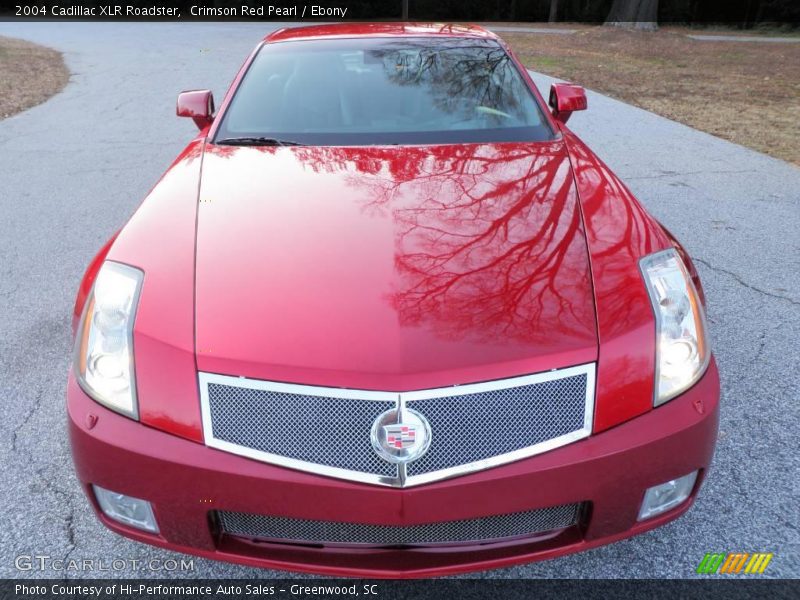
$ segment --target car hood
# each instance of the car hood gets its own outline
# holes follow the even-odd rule
[[[238,147],[207,145],[204,151],[198,202],[196,262],[196,349],[199,370],[314,385],[403,391],[495,379],[594,361],[597,357],[597,337],[588,253],[569,158],[562,142],[527,144],[480,144],[419,147]]]

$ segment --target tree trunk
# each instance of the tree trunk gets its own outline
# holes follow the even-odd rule
[[[409,18],[409,0],[403,0],[402,3],[402,20],[406,22]]]
[[[557,21],[559,0],[550,0],[550,8],[549,17],[548,21],[552,23]]]
[[[765,5],[764,1],[759,0],[758,4],[757,9],[756,15],[753,22],[753,26],[755,26],[762,22]]]
[[[614,0],[610,11],[607,17],[605,24],[614,26],[647,31],[653,31],[657,29],[658,5],[658,0]]]

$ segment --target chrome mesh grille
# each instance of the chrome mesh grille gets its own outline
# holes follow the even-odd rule
[[[295,394],[210,383],[208,387],[209,406],[215,439],[264,452],[306,462],[344,469],[389,476],[395,476],[396,467],[382,460],[371,447],[370,433],[373,422],[379,415],[394,406],[394,402],[387,402]]]
[[[279,383],[204,373],[199,373],[205,442],[210,446],[263,461],[340,478],[398,487],[421,484],[528,457],[589,436],[592,425],[595,365],[589,364],[556,371],[483,383],[401,393],[352,390]],[[427,420],[431,429],[430,446],[424,455],[400,468],[382,459],[372,446],[371,435],[374,422],[384,412],[395,409],[402,404]]]
[[[581,504],[565,505],[509,514],[408,526],[395,526],[309,520],[221,511],[217,513],[222,530],[226,534],[262,540],[270,540],[306,543],[382,546],[410,546],[430,544],[444,545],[476,543],[507,538],[523,537],[568,527],[577,523]]]
[[[556,380],[511,388],[487,391],[473,394],[415,401],[408,404],[428,419],[433,434],[430,449],[422,458],[408,465],[408,476],[428,473],[508,453],[571,433],[582,428],[584,424],[585,404],[587,377],[583,374]]]

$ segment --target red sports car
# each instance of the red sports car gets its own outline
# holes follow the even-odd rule
[[[142,542],[215,559],[271,568],[371,577],[421,577],[506,566],[575,552],[637,534],[673,520],[689,509],[711,462],[718,424],[719,378],[707,341],[702,287],[688,254],[565,124],[573,111],[588,107],[582,87],[553,84],[547,107],[526,71],[501,39],[477,26],[385,24],[327,25],[279,30],[263,40],[244,63],[216,114],[210,91],[182,92],[177,115],[191,117],[201,131],[173,163],[124,228],[101,250],[84,275],[75,307],[75,361],[67,391],[70,436],[78,476],[100,520],[113,531]]]

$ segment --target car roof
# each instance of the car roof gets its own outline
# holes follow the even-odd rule
[[[380,22],[382,23],[344,23],[285,28],[276,31],[265,37],[264,41],[269,43],[283,41],[328,38],[376,37],[429,37],[459,37],[470,38],[499,39],[495,34],[478,25],[469,25],[441,23]]]

